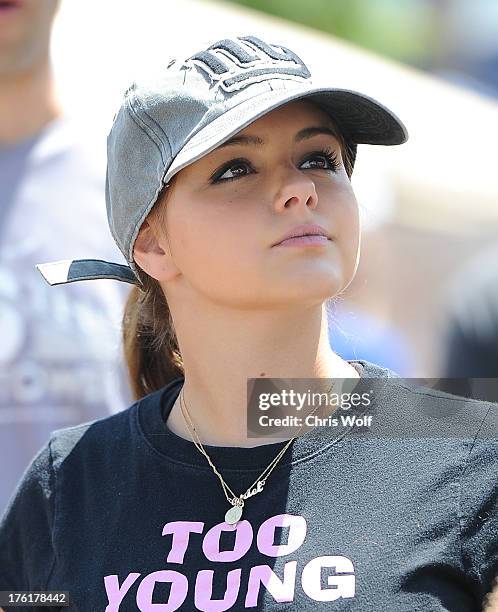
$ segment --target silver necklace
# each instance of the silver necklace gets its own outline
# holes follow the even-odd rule
[[[222,487],[227,500],[231,505],[225,515],[225,521],[230,524],[235,524],[241,519],[245,500],[263,491],[264,486],[268,477],[278,462],[292,442],[297,438],[304,424],[300,427],[296,436],[292,437],[249,488],[245,492],[237,496],[227,484],[204,448],[193,423],[187,408],[182,388],[180,395],[180,406],[185,422],[196,448],[205,456],[209,464],[220,481]],[[313,416],[320,404],[311,412],[309,416]],[[334,382],[328,392],[332,390]]]

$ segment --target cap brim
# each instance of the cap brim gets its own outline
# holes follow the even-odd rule
[[[94,259],[83,259],[73,260],[69,259],[35,265],[50,286],[68,283],[86,280],[105,279],[111,279],[134,284],[140,287],[141,284],[138,278],[130,267],[126,265]]]
[[[395,145],[405,143],[409,136],[406,127],[394,113],[377,101],[363,94],[350,90],[310,86],[299,86],[289,81],[290,84],[279,90],[272,90],[249,99],[227,111],[193,136],[174,159],[163,180],[164,184],[182,168],[202,157],[258,118],[287,102],[304,98],[313,100],[333,117],[352,142],[359,144]]]

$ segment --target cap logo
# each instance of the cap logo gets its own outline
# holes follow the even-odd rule
[[[203,69],[210,77],[214,81],[227,92],[243,89],[252,83],[274,78],[290,78],[296,80],[311,79],[311,74],[304,62],[291,50],[281,45],[271,45],[254,36],[245,36],[234,39],[225,39],[218,41],[210,46],[205,50],[196,53],[187,59],[184,64],[191,62]]]

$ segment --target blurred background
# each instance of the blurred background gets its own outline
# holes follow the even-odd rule
[[[201,41],[212,42],[227,34],[259,33],[293,48],[327,84],[364,91],[392,108],[408,126],[410,142],[399,147],[360,146],[353,182],[363,215],[362,257],[358,277],[330,312],[331,345],[346,358],[366,358],[394,369],[404,376],[498,376],[498,248],[498,178],[495,147],[498,140],[498,3],[494,0],[375,0],[306,0],[242,0],[226,2],[184,0],[176,3],[144,0],[139,12],[132,1],[98,3],[90,1],[83,3],[63,2],[55,26],[53,42],[54,66],[66,105],[81,112],[92,128],[107,130],[122,93],[130,79],[159,57],[193,52]],[[480,280],[485,268],[494,270],[490,281]],[[492,301],[485,309],[488,318],[482,322],[482,303]]]

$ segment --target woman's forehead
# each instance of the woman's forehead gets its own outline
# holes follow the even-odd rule
[[[339,129],[329,114],[311,100],[294,100],[270,111],[241,130],[214,149],[180,171],[182,175],[189,174],[204,165],[208,164],[222,153],[230,150],[230,144],[254,144],[263,146],[277,134],[281,136],[284,125],[288,126],[291,135],[295,136],[302,128],[327,128],[331,131],[331,135],[339,139],[340,135]]]
[[[313,135],[320,132],[319,128],[323,128],[323,133],[327,133],[340,139],[339,128],[329,114],[312,102],[299,100],[288,103],[270,111],[241,130],[222,143],[207,155],[215,154],[225,149],[231,144],[253,144],[262,146],[277,135],[281,138],[284,130],[288,129],[290,136],[297,137],[298,142],[304,137],[298,135],[302,132],[306,132],[306,137]]]

